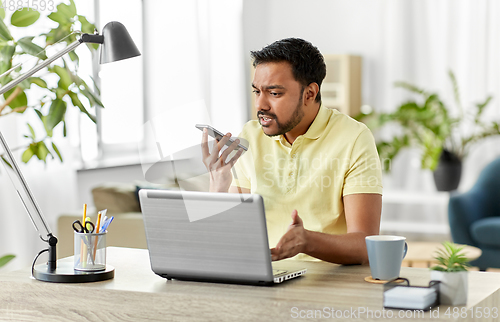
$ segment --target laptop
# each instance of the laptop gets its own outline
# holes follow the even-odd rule
[[[262,196],[255,194],[216,193],[164,190],[140,189],[139,194],[152,270],[158,275],[168,279],[234,283],[241,284],[272,285],[303,275],[307,269],[288,269],[278,262],[272,263],[268,240],[264,206]]]

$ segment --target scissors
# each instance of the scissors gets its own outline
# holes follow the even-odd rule
[[[85,226],[82,225],[80,220],[75,220],[72,224],[73,229],[78,233],[93,233],[93,232],[95,228],[94,224],[90,221],[86,221],[85,224]]]

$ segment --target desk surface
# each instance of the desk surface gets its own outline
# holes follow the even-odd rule
[[[259,320],[270,321],[293,320],[300,315],[316,314],[328,319],[327,312],[340,315],[337,310],[353,311],[360,321],[384,321],[378,314],[384,314],[382,303],[382,285],[366,283],[363,278],[370,275],[369,266],[343,266],[320,262],[298,262],[290,261],[290,265],[298,265],[309,269],[306,275],[279,285],[269,287],[177,281],[168,281],[154,274],[149,267],[148,250],[108,247],[108,263],[116,268],[114,280],[82,284],[57,284],[37,281],[29,277],[29,270],[0,274],[0,319],[48,321],[48,320],[95,321],[151,321],[180,320],[255,321]],[[500,273],[469,272],[469,296],[467,308],[478,307],[500,308]],[[429,270],[421,268],[402,268],[401,276],[409,279],[412,285],[426,285],[430,278]],[[432,320],[454,321],[444,313],[448,307],[441,305],[438,320],[435,316]],[[373,311],[372,316],[359,311],[360,307]],[[399,311],[391,309],[395,321]],[[431,319],[427,311],[422,321]]]

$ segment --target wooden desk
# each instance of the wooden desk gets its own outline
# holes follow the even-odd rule
[[[155,275],[150,268],[147,250],[108,247],[108,263],[116,268],[115,279],[96,283],[78,284],[56,284],[37,281],[29,278],[29,270],[0,274],[0,320],[45,321],[175,321],[181,320],[200,321],[271,321],[302,320],[298,315],[316,314],[340,310],[348,310],[340,313],[345,314],[355,311],[357,319],[352,316],[342,320],[385,321],[383,317],[376,318],[375,314],[389,314],[382,306],[382,285],[366,283],[363,278],[370,275],[369,266],[342,266],[320,262],[294,262],[309,269],[305,276],[279,285],[267,287],[175,281],[168,281]],[[499,308],[500,304],[500,273],[470,272],[468,308],[477,307]],[[425,285],[429,280],[429,270],[421,268],[402,268],[401,276],[409,278],[412,284]],[[439,309],[439,319],[433,317],[432,321],[441,320],[454,321],[445,315],[447,307],[442,305]],[[359,307],[373,311],[372,317],[360,314]],[[392,321],[398,321],[398,310],[390,310],[393,315]],[[422,321],[430,320],[429,312],[425,312],[425,317],[417,320]],[[492,318],[479,321],[495,321]]]
[[[404,265],[411,267],[430,267],[439,262],[434,258],[436,255],[438,250],[445,248],[442,244],[438,242],[412,242],[407,242],[408,246],[407,254],[403,260]],[[463,245],[464,247],[463,252],[470,260],[474,260],[480,257],[482,253],[481,249],[471,246]]]

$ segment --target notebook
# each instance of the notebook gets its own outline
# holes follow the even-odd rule
[[[426,310],[431,308],[436,301],[438,294],[436,288],[397,286],[393,288],[384,292],[384,307],[391,308],[407,309],[422,310]]]
[[[158,275],[168,279],[172,279],[266,285],[282,282],[303,275],[307,269],[288,269],[278,262],[272,263],[268,240],[263,199],[260,195],[252,194],[214,193],[164,190],[140,189],[139,194],[152,270]]]

